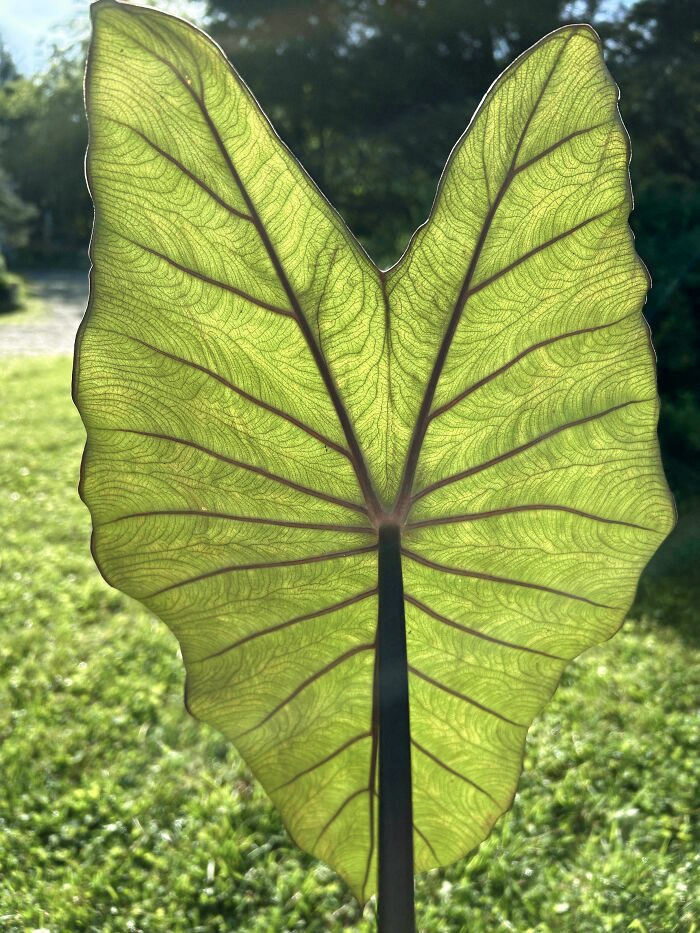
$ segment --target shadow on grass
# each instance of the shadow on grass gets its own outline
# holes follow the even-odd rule
[[[0,310],[0,329],[5,325],[30,323],[40,319],[47,311],[47,305],[36,289],[24,281],[21,280],[17,306]]]
[[[700,646],[700,626],[698,622],[698,607],[700,603],[700,497],[685,498],[679,505],[679,514],[677,526],[655,554],[641,579],[635,602],[630,612],[631,616],[645,615],[662,625],[673,627],[690,646]]]

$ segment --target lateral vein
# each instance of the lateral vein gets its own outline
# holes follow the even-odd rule
[[[349,549],[301,558],[297,558],[274,561],[269,561],[246,564],[234,564],[212,570],[168,585],[143,598],[152,598],[175,589],[217,576],[242,571],[252,571],[304,565],[355,556],[377,550],[377,545],[373,544],[362,548]]]
[[[411,825],[414,831],[422,840],[428,848],[433,856],[436,862],[440,863],[440,860],[432,844],[425,833],[418,827],[414,819]]]
[[[559,511],[571,514],[602,523],[611,524],[652,532],[653,528],[632,522],[605,517],[576,508],[555,504],[535,503],[509,506],[482,512],[469,513],[432,518],[407,523],[406,527],[412,530],[424,527],[430,527],[448,524],[476,521],[509,514],[532,511]]]
[[[509,459],[539,444],[563,431],[600,419],[616,411],[632,405],[645,403],[648,399],[635,399],[612,406],[600,412],[571,421],[550,430],[504,453],[490,459],[480,464],[432,483],[413,495],[411,499],[413,503],[439,489],[487,469],[499,463]]]
[[[435,687],[507,723],[520,728],[527,729],[526,725],[513,720],[493,709],[475,700],[469,696],[446,685],[438,681],[409,664],[408,669],[411,673]]]
[[[305,689],[335,668],[352,657],[360,653],[374,649],[374,642],[355,646],[334,659],[318,671],[308,677],[291,692],[271,709],[259,722],[238,734],[236,741],[261,727],[294,699]]]
[[[194,369],[214,379],[241,397],[255,405],[285,420],[316,439],[325,446],[335,450],[344,456],[350,459],[350,452],[325,435],[288,413],[242,389],[218,373],[202,365],[173,353],[164,350],[137,337],[107,328],[95,328],[131,340],[136,343],[175,362]]]
[[[498,368],[475,382],[449,401],[434,409],[429,416],[428,422],[439,417],[454,407],[471,394],[509,369],[529,354],[544,347],[568,338],[609,328],[621,322],[632,315],[630,314],[607,323],[574,330],[548,338],[542,340],[528,347]],[[631,314],[638,314],[637,310]]]
[[[487,797],[502,810],[501,804],[486,790],[476,782],[454,769],[437,756],[431,752],[412,738],[412,743],[420,752],[446,771],[470,785],[475,789]]]
[[[292,311],[260,299],[234,286],[211,277],[197,270],[191,269],[163,253],[138,241],[134,240],[119,231],[113,231],[133,245],[158,258],[187,275],[212,286],[229,292],[256,306],[282,316],[294,319],[294,315]]]
[[[483,640],[505,647],[542,656],[553,660],[564,661],[569,660],[559,656],[537,649],[497,638],[465,625],[443,615],[409,594],[404,592],[405,600],[413,605],[425,614],[446,625]]]
[[[371,793],[371,789],[368,787],[362,787],[352,793],[346,798],[322,827],[314,843],[314,848],[316,847],[325,833],[339,816],[349,803],[358,796],[365,793]]]
[[[101,523],[99,528],[130,519],[164,516],[187,516],[235,521],[245,523],[249,523],[288,528],[349,533],[375,534],[374,528],[368,526],[305,522],[224,513],[203,508],[201,509],[169,509],[155,510],[125,514]]]
[[[176,167],[188,178],[222,207],[234,216],[247,221],[252,221],[252,217],[248,214],[235,208],[220,196],[201,179],[170,153],[166,151],[135,126],[105,114],[104,118],[136,134],[152,149]]]
[[[472,296],[501,278],[533,256],[545,250],[556,243],[572,235],[588,225],[618,210],[620,206],[616,205],[585,219],[536,246],[487,278],[470,287],[466,294],[467,298]]]
[[[438,571],[490,582],[499,583],[532,589],[586,603],[593,606],[610,610],[621,611],[618,607],[607,605],[576,594],[554,588],[544,585],[491,574],[484,572],[444,565],[424,557],[406,548],[402,548],[402,553],[410,559],[425,566]]]
[[[530,166],[540,161],[553,152],[573,139],[579,136],[587,134],[605,126],[604,121],[585,128],[573,131],[560,139],[528,160],[522,163],[514,169],[513,174],[516,175],[526,169]]]
[[[322,759],[298,772],[292,777],[281,784],[272,789],[269,793],[274,793],[288,786],[302,777],[320,768],[335,758],[348,748],[362,740],[370,737],[370,733],[368,731],[355,735]]]
[[[295,482],[265,469],[224,455],[193,441],[166,434],[125,428],[103,428],[102,430],[133,434],[139,436],[148,437],[182,445],[199,451],[213,458],[251,472],[294,489],[310,496],[365,514],[366,510],[363,506],[344,499],[333,496]]]
[[[370,589],[318,610],[294,617],[264,629],[258,630],[209,655],[192,663],[202,663],[223,655],[237,648],[246,643],[275,632],[285,629],[314,618],[333,613],[377,594],[377,587]]]

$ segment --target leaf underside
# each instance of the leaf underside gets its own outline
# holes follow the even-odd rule
[[[77,342],[74,394],[88,432],[80,490],[93,515],[95,559],[108,581],[155,611],[178,637],[186,667],[187,708],[231,739],[280,811],[295,842],[339,870],[363,902],[375,891],[378,739],[374,703],[378,525],[387,520],[401,525],[409,674],[416,871],[449,864],[479,844],[511,803],[521,767],[526,729],[551,696],[568,660],[616,632],[630,605],[641,570],[673,524],[673,510],[659,460],[653,350],[641,311],[648,283],[629,231],[629,147],[597,35],[586,25],[559,28],[522,55],[493,85],[448,160],[430,216],[391,270],[378,270],[273,131],[250,92],[210,38],[185,22],[147,9],[103,0],[93,6],[94,28],[86,81],[90,137],[87,166],[95,208],[90,307]]]

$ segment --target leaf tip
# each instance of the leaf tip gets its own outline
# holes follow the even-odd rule
[[[600,36],[596,29],[589,23],[574,23],[562,28],[573,37],[579,36],[590,39],[602,52],[602,41]]]
[[[112,7],[119,7],[123,5],[116,0],[94,0],[90,6],[90,14],[92,22],[94,23],[98,14],[99,14],[102,9]]]

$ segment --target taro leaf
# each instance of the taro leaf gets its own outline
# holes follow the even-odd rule
[[[513,800],[528,726],[550,697],[568,660],[616,632],[633,597],[640,571],[673,523],[672,505],[659,461],[653,355],[641,310],[648,282],[629,230],[628,142],[596,34],[585,25],[559,28],[520,57],[492,87],[449,160],[429,219],[391,270],[378,271],[272,129],[250,92],[210,39],[183,21],[143,8],[102,0],[93,6],[94,30],[86,81],[90,134],[87,173],[96,208],[90,307],[78,341],[74,394],[88,432],[81,492],[93,515],[95,558],[108,581],[152,609],[176,633],[187,669],[186,702],[191,712],[229,737],[279,809],[296,843],[338,869],[362,901],[375,890],[378,732],[374,698],[378,525],[393,521],[401,527],[407,625],[416,870],[448,864],[480,843]]]

